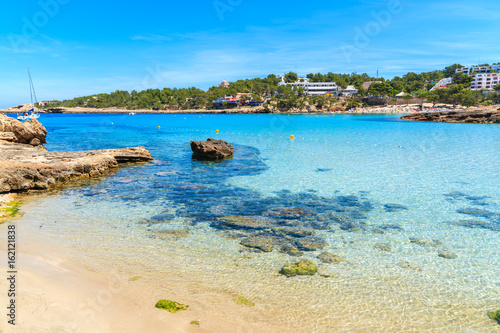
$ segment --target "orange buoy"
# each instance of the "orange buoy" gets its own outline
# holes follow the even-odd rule
[[[295,138],[294,135],[291,135],[290,138],[291,139],[293,140]]]
[[[217,128],[216,133],[219,133],[219,130]]]

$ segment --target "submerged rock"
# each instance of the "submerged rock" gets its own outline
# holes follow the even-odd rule
[[[271,237],[267,237],[263,236],[264,237],[252,237],[244,239],[240,242],[240,244],[247,247],[254,248],[258,249],[264,252],[271,252],[274,248],[275,245],[277,245],[277,240]]]
[[[305,251],[314,251],[325,248],[326,247],[326,243],[323,239],[316,237],[308,237],[304,238],[296,239],[295,243],[298,248]]]
[[[156,235],[160,238],[166,240],[177,240],[188,236],[190,232],[188,229],[174,229],[170,230],[164,230],[155,232]]]
[[[456,254],[448,251],[440,251],[438,254],[438,256],[446,259],[456,259],[459,257]]]
[[[279,250],[279,252],[293,256],[302,256],[303,254],[303,252],[301,251],[296,247],[292,245],[283,245]]]
[[[193,152],[193,156],[199,159],[210,160],[219,160],[227,158],[232,157],[234,152],[234,146],[229,144],[222,140],[217,140],[210,138],[205,141],[191,141],[190,145]]]
[[[392,251],[392,246],[390,244],[384,243],[378,243],[374,245],[374,248],[383,251],[388,251],[386,252]]]
[[[174,313],[175,313],[182,310],[187,310],[188,306],[188,305],[181,304],[173,301],[163,299],[158,301],[155,306],[156,308],[163,309],[169,312]]]
[[[337,263],[346,261],[347,260],[337,255],[327,252],[322,252],[319,256],[318,254],[318,259],[325,263]]]
[[[266,215],[280,218],[291,219],[296,219],[314,214],[315,212],[312,210],[303,208],[295,207],[285,207],[283,208],[273,208],[269,210],[264,214]]]
[[[417,266],[413,265],[410,263],[406,261],[404,261],[397,264],[397,265],[402,268],[417,271],[421,271],[421,268]]]
[[[458,213],[472,216],[477,217],[482,217],[491,220],[496,220],[500,223],[500,214],[486,210],[474,208],[464,208],[462,209],[458,209],[457,211]]]
[[[388,204],[384,205],[385,212],[395,212],[403,210],[408,210],[408,208],[406,206],[398,204]]]
[[[280,227],[278,228],[274,228],[272,232],[285,234],[294,237],[302,237],[313,236],[314,234],[314,230],[312,229],[288,227]]]
[[[298,262],[293,264],[284,265],[280,271],[280,274],[287,275],[287,276],[304,275],[314,275],[318,272],[318,268],[315,263],[309,260],[302,260]]]
[[[410,239],[410,243],[412,243],[421,246],[428,246],[435,247],[443,244],[443,242],[439,240],[427,240],[419,238],[413,237],[411,238]]]
[[[272,227],[276,226],[276,221],[272,219],[267,217],[257,216],[224,216],[226,217],[218,218],[214,225],[222,226],[237,229],[256,229],[256,230],[272,228]]]
[[[458,221],[450,222],[450,224],[469,228],[477,228],[495,231],[500,231],[500,223],[488,222],[484,221],[472,220],[461,220],[463,221]]]

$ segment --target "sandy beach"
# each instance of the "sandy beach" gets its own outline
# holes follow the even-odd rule
[[[190,324],[192,314],[187,313],[174,315],[154,308],[151,295],[129,283],[117,281],[97,272],[92,272],[88,270],[62,255],[51,255],[40,251],[27,244],[22,245],[26,250],[18,253],[19,266],[23,267],[17,271],[17,285],[19,292],[17,299],[17,315],[15,327],[2,321],[2,328],[7,332],[156,332],[213,332]],[[1,289],[6,290],[6,281],[2,279]],[[2,258],[6,258],[6,251],[1,249]],[[4,305],[8,300],[2,300]],[[5,264],[1,269],[6,270]]]

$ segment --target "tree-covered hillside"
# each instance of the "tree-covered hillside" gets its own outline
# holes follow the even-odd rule
[[[107,108],[114,107],[132,110],[137,109],[190,109],[211,108],[213,100],[224,96],[235,95],[239,93],[246,93],[248,98],[258,99],[262,97],[270,99],[279,107],[284,108],[303,107],[307,104],[313,104],[320,108],[329,103],[325,103],[329,98],[324,96],[310,97],[304,96],[302,89],[293,90],[290,86],[277,86],[280,81],[273,73],[264,78],[257,78],[241,80],[231,82],[228,88],[214,86],[205,91],[194,87],[177,89],[178,88],[149,89],[138,92],[118,91],[74,98],[70,100],[58,101],[51,101],[47,108],[63,106],[70,107]],[[306,76],[312,82],[334,82],[340,87],[344,89],[349,85],[355,86],[359,91],[358,96],[388,96],[392,97],[401,92],[427,99],[432,102],[438,102],[467,105],[486,104],[492,104],[500,101],[499,92],[490,92],[484,95],[482,91],[473,91],[469,89],[472,77],[459,73],[455,73],[456,69],[465,66],[454,64],[443,69],[419,74],[410,72],[402,76],[397,76],[389,80],[371,77],[367,73],[359,74],[311,73]],[[429,90],[440,80],[448,77],[453,77],[453,84],[446,89]],[[297,73],[290,72],[285,75],[285,82],[295,82],[300,79]],[[371,81],[381,81],[371,84],[368,90],[363,89],[363,83]],[[360,102],[349,100],[347,106],[357,106]]]

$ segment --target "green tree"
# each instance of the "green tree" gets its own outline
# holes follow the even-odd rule
[[[288,83],[293,83],[297,81],[298,80],[298,76],[297,73],[292,72],[288,72],[290,73],[285,74],[285,82]]]

